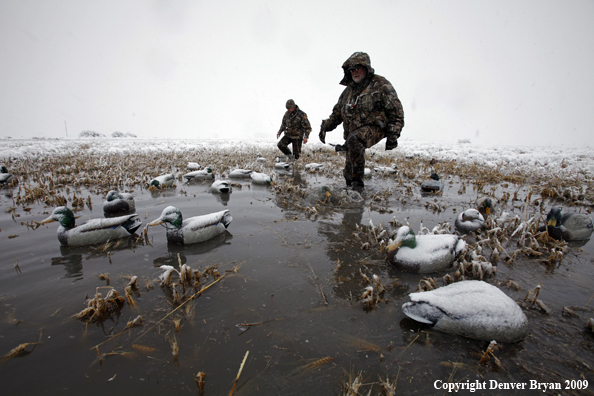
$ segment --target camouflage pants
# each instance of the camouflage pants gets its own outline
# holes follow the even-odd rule
[[[348,185],[353,181],[362,182],[364,177],[365,159],[365,149],[373,146],[385,137],[384,131],[376,127],[365,126],[352,131],[347,135],[345,144],[346,150],[345,167],[343,171],[343,174]]]
[[[284,155],[290,156],[293,153],[294,159],[298,159],[300,157],[302,144],[302,138],[292,138],[284,135],[279,142],[277,146]],[[291,143],[292,145],[293,152],[291,152],[288,147]]]

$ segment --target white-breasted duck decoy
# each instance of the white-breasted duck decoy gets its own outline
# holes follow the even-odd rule
[[[364,167],[364,178],[370,178],[372,177],[372,173],[374,173],[370,170],[372,169],[366,167],[365,169]]]
[[[249,178],[252,172],[252,170],[240,169],[235,169],[231,171],[228,176],[230,178]]]
[[[166,229],[167,242],[182,245],[193,244],[206,241],[225,232],[232,220],[233,220],[229,210],[222,211],[194,217],[183,220],[181,212],[178,208],[171,206],[167,206],[163,211],[160,217],[148,224],[149,226],[164,225]]]
[[[210,167],[206,167],[206,168],[187,173],[182,176],[189,182],[195,180],[203,180],[214,179],[215,174],[214,173]]]
[[[593,220],[589,215],[580,213],[568,213],[562,214],[562,209],[558,207],[552,207],[547,215],[547,225],[539,227],[537,231],[543,231],[546,229],[551,237],[558,240],[573,241],[588,240],[591,236],[593,232]]]
[[[187,166],[187,170],[190,171],[200,170],[201,169],[201,165],[195,162],[188,162]]]
[[[57,232],[59,242],[64,246],[83,246],[101,243],[111,240],[127,237],[134,233],[140,226],[142,222],[136,214],[122,216],[109,218],[92,219],[78,226],[76,224],[73,212],[65,206],[55,208],[51,216],[40,222],[46,224],[55,221],[59,222],[59,226]]]
[[[0,165],[0,185],[7,186],[9,185],[18,183],[18,179],[12,174],[10,173],[5,165]]]
[[[495,208],[497,204],[497,200],[494,198],[485,196],[477,199],[476,202],[477,209],[478,209],[485,219],[489,216],[495,214]]]
[[[374,167],[374,171],[380,173],[390,173],[388,174],[396,173],[397,171],[397,165],[395,164],[393,164],[389,167],[384,166],[380,166]]]
[[[466,234],[470,232],[476,232],[485,228],[485,222],[484,218],[480,212],[476,209],[471,208],[459,213],[455,220],[455,229],[462,234]]]
[[[215,180],[211,186],[211,192],[216,193],[230,193],[232,189],[231,186],[230,182],[226,180]]]
[[[277,157],[275,162],[274,167],[276,169],[287,170],[290,168],[290,164],[286,162],[281,161],[280,157]]]
[[[135,210],[135,202],[133,197],[131,194],[123,192],[119,192],[112,190],[107,193],[106,200],[103,204],[103,211],[106,213],[112,213],[127,212]]]
[[[388,262],[403,271],[419,273],[430,273],[445,269],[451,266],[459,254],[466,249],[466,243],[456,235],[450,234],[438,234],[416,235],[409,226],[403,226],[398,229],[395,239],[390,241],[388,245]]]
[[[441,183],[440,178],[438,174],[434,172],[434,173],[431,174],[430,179],[426,180],[421,183],[421,187],[422,191],[427,192],[435,192],[442,191],[444,186],[442,182]]]
[[[431,326],[435,329],[444,332],[480,340],[503,342],[516,342],[528,336],[528,321],[519,305],[498,288],[483,281],[472,280],[458,282],[430,291],[413,293],[409,294],[411,301],[403,304],[402,308],[404,313],[413,320]]]
[[[266,158],[261,156],[262,155],[258,154],[257,157],[256,161],[259,163],[263,164],[266,163]]]
[[[252,183],[259,184],[266,184],[268,185],[272,183],[272,181],[271,177],[267,174],[262,173],[253,171],[250,175],[252,182]]]
[[[149,185],[152,186],[159,188],[168,187],[173,185],[175,181],[175,176],[172,174],[164,174],[166,175],[161,175],[156,177],[152,179]]]
[[[305,170],[311,171],[320,170],[324,168],[324,164],[318,163],[309,163],[305,165]]]

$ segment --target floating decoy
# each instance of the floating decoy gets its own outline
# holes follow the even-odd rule
[[[478,209],[467,209],[458,215],[455,220],[455,226],[456,230],[462,234],[466,234],[470,232],[476,233],[479,229],[483,229],[485,226],[485,222],[484,218],[481,214]]]
[[[231,185],[229,181],[223,180],[217,180],[216,182],[215,180],[211,186],[211,191],[214,193],[230,193],[231,191]]]
[[[477,198],[476,205],[480,213],[482,214],[484,218],[486,218],[490,215],[495,214],[495,207],[497,202],[495,198],[487,197],[482,197],[478,199]]]
[[[252,172],[252,170],[240,169],[235,169],[229,173],[228,177],[233,178],[249,178]]]
[[[172,174],[164,174],[166,175],[161,175],[154,178],[149,184],[158,188],[167,187],[172,186],[175,181],[175,176]]]
[[[440,180],[439,175],[436,173],[432,173],[430,177],[431,178],[427,180],[422,182],[421,187],[422,191],[427,192],[435,192],[443,190],[443,184]]]
[[[200,170],[201,169],[201,165],[195,162],[188,162],[187,166],[187,170],[190,171]]]
[[[390,167],[382,166],[373,167],[375,172],[386,173],[396,173],[397,171],[397,166],[396,164],[392,164]]]
[[[256,161],[259,163],[263,163],[262,164],[266,162],[266,158],[261,156],[262,155],[258,154],[257,157]]]
[[[214,173],[210,167],[206,167],[205,169],[197,170],[183,175],[183,177],[188,180],[186,181],[201,180],[214,179]]]
[[[558,240],[573,241],[586,240],[590,238],[593,232],[593,221],[590,215],[578,213],[567,213],[562,215],[562,209],[558,207],[552,207],[547,216],[547,225],[539,227],[537,231],[543,231],[546,229],[551,237]]]
[[[228,210],[193,217],[183,220],[181,212],[178,208],[171,206],[167,206],[163,211],[160,217],[148,224],[149,226],[164,225],[166,229],[167,242],[182,245],[193,244],[206,241],[226,231],[233,218]]]
[[[4,186],[18,183],[18,181],[16,177],[10,173],[5,165],[0,165],[0,185]]]
[[[252,182],[256,184],[271,184],[272,182],[271,178],[269,175],[262,173],[257,172],[253,171],[250,175]]]
[[[112,190],[107,193],[106,200],[103,205],[103,211],[106,213],[113,213],[126,212],[130,211],[135,210],[135,202],[133,197],[131,194],[123,192],[119,192]]]
[[[324,164],[316,163],[309,163],[305,165],[305,169],[311,171],[324,169]]]
[[[372,176],[372,172],[370,168],[364,168],[364,178],[371,178]]]
[[[416,235],[409,226],[403,226],[398,229],[395,239],[390,241],[388,245],[388,262],[403,271],[421,273],[430,273],[445,269],[451,266],[460,252],[464,251],[466,247],[466,243],[456,235],[450,234],[438,234]]]
[[[413,320],[430,326],[439,331],[485,341],[510,342],[518,341],[526,337],[528,333],[528,321],[521,308],[517,303],[496,287],[483,281],[469,280],[457,282],[431,291],[413,293],[409,294],[411,301],[403,304],[402,308],[404,313]]]
[[[277,157],[274,165],[275,169],[282,169],[287,170],[290,168],[290,164],[289,164],[285,162],[281,161],[279,157]]]
[[[46,224],[55,221],[61,223],[57,231],[58,239],[63,246],[83,246],[101,243],[111,240],[127,237],[134,233],[140,226],[142,222],[136,214],[122,216],[109,218],[92,219],[78,226],[76,225],[73,212],[65,206],[55,208],[52,215],[41,222],[41,224]]]

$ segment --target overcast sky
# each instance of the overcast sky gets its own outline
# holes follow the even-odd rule
[[[0,136],[25,137],[66,137],[76,136],[85,129],[108,135],[115,131],[135,133],[138,137],[274,139],[284,113],[286,100],[292,98],[308,115],[313,128],[312,141],[316,141],[321,121],[328,117],[341,92],[342,64],[356,50],[369,53],[374,70],[393,84],[403,104],[406,123],[400,140],[470,140],[477,143],[546,145],[557,144],[594,145],[594,0],[428,1],[324,1],[258,1],[45,0],[0,0]],[[328,141],[342,142],[341,127],[328,135]]]

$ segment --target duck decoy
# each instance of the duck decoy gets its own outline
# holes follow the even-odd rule
[[[459,253],[463,252],[466,248],[466,243],[456,235],[450,234],[438,234],[416,235],[409,226],[403,226],[398,229],[395,239],[390,241],[388,245],[388,262],[403,271],[419,273],[429,273],[448,268],[452,265]]]
[[[305,165],[305,169],[311,171],[320,170],[324,168],[324,164],[318,163],[309,163]]]
[[[287,170],[290,168],[290,164],[289,164],[286,162],[281,161],[279,157],[277,157],[275,162],[274,167],[276,169]]]
[[[474,232],[475,233],[479,230],[485,228],[485,222],[484,218],[481,214],[478,209],[468,209],[458,214],[455,220],[455,226],[456,230],[462,234],[466,234],[470,232]]]
[[[206,167],[206,168],[199,170],[198,170],[184,174],[183,177],[189,182],[195,180],[201,180],[214,179],[215,174],[214,173],[210,167]]]
[[[382,166],[373,167],[375,172],[386,173],[392,174],[397,172],[397,166],[396,164],[392,164],[390,167]]]
[[[73,212],[65,206],[55,208],[51,216],[41,221],[41,225],[56,221],[60,223],[57,231],[58,239],[63,246],[84,246],[106,242],[108,240],[123,238],[131,235],[139,228],[142,222],[136,214],[122,216],[109,218],[92,219],[78,226],[76,224]]]
[[[476,204],[477,208],[484,218],[486,218],[490,215],[495,214],[495,207],[498,201],[494,198],[488,197],[482,197],[476,200]]]
[[[190,171],[200,170],[201,169],[201,165],[195,162],[188,162],[187,166],[187,170]]]
[[[440,176],[435,172],[431,174],[430,179],[426,180],[422,182],[421,187],[422,191],[427,192],[435,192],[443,190],[444,185],[443,184],[440,180]]]
[[[166,175],[161,175],[154,178],[149,184],[150,186],[154,186],[158,188],[168,187],[172,185],[175,181],[175,176],[172,174],[164,174]]]
[[[119,192],[112,190],[107,193],[106,200],[103,205],[103,211],[106,213],[114,213],[127,212],[135,210],[135,202],[133,197],[131,194],[123,192]]]
[[[266,158],[261,156],[262,155],[258,154],[257,157],[256,161],[259,163],[263,164],[266,163]]]
[[[4,165],[0,165],[0,185],[6,186],[18,183],[18,179],[8,171],[7,167]]]
[[[183,220],[181,212],[178,208],[171,206],[167,206],[163,211],[160,217],[148,224],[149,226],[164,225],[166,229],[167,242],[182,245],[193,244],[206,241],[226,231],[226,230],[233,219],[229,210],[222,211],[193,217]]]
[[[413,293],[409,294],[411,301],[403,304],[402,308],[404,313],[413,320],[430,326],[439,331],[485,341],[510,342],[516,342],[526,337],[528,333],[528,321],[519,305],[498,288],[483,281],[472,280],[458,282],[430,291]]]
[[[549,235],[553,238],[558,240],[573,241],[588,240],[591,236],[593,232],[593,221],[590,215],[578,213],[570,213],[562,214],[562,209],[558,207],[552,207],[547,215],[547,225],[537,228],[541,232],[547,230]]]
[[[228,177],[233,178],[249,178],[252,172],[252,170],[240,169],[235,169],[229,173]]]
[[[215,180],[211,186],[211,192],[216,193],[230,193],[232,189],[231,186],[230,182],[225,180],[217,180],[216,182]]]
[[[262,173],[257,172],[253,171],[250,175],[252,182],[256,184],[266,184],[268,185],[272,183],[271,177],[269,175]]]
[[[372,173],[371,169],[366,167],[365,169],[364,167],[364,178],[370,178],[372,177]]]

